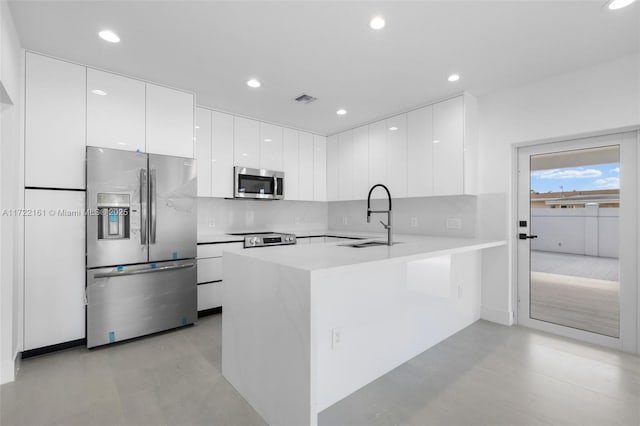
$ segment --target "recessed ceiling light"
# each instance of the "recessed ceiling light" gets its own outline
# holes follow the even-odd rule
[[[459,80],[460,78],[461,77],[457,74],[453,74],[449,76],[448,79],[449,82],[454,82]]]
[[[348,112],[344,109],[340,109],[336,111],[336,114],[339,115],[346,115],[347,113]]]
[[[371,28],[375,30],[379,30],[385,27],[386,23],[383,17],[379,16],[375,16],[377,17],[372,18],[369,24]]]
[[[112,43],[116,43],[120,42],[120,39],[118,35],[113,32],[109,30],[103,30],[98,33],[99,36],[104,40]]]
[[[606,3],[606,7],[611,10],[615,10],[623,8],[628,6],[636,1],[637,0],[610,0]]]
[[[99,89],[95,89],[91,91],[93,94],[101,96],[106,96],[107,94],[108,93],[104,91]]]
[[[253,88],[258,88],[262,85],[261,84],[257,79],[249,79],[246,84],[250,87]]]
[[[433,143],[436,144],[440,143],[440,141],[438,140],[433,140]]]
[[[273,140],[269,138],[265,138],[264,141],[266,142],[270,142]]]
[[[390,129],[388,130],[393,131],[397,131],[398,129],[398,127],[394,126],[388,128]]]

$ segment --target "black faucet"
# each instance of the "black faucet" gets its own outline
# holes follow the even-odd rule
[[[371,217],[371,213],[387,213],[388,217],[388,223],[386,224],[380,220],[380,222],[384,227],[387,231],[388,237],[387,245],[393,245],[392,232],[392,218],[391,214],[392,208],[392,200],[389,189],[385,185],[381,184],[377,184],[372,186],[369,192],[367,202],[367,223],[370,223]],[[371,195],[373,191],[376,187],[382,187],[386,191],[388,198],[388,210],[379,210],[375,211],[371,210]]]

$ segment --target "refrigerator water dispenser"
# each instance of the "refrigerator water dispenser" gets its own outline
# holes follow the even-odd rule
[[[98,240],[130,239],[130,194],[106,193],[97,193],[98,219]]]

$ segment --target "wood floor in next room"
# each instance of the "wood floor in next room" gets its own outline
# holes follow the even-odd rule
[[[480,321],[411,360],[321,413],[318,420],[321,426],[346,425],[581,425],[640,425],[640,358],[634,356],[516,327],[509,328]],[[0,425],[212,425],[248,426],[265,424],[260,417],[221,375],[221,315],[204,318],[195,326],[119,345],[91,351],[80,348],[24,360],[16,382],[1,386]]]

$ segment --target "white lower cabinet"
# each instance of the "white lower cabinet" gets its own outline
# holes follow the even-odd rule
[[[28,350],[85,338],[85,218],[81,213],[85,207],[85,193],[81,191],[37,190],[25,190],[25,209],[36,214],[25,217],[25,275],[24,312],[24,349]]]
[[[197,287],[197,310],[200,311],[221,307],[222,305],[223,282],[215,282],[217,283],[199,284]]]
[[[234,242],[227,243],[207,244],[197,245],[197,281],[198,285],[197,289],[198,295],[197,310],[201,311],[222,306],[223,280],[223,251],[231,249],[241,249],[244,243]]]

